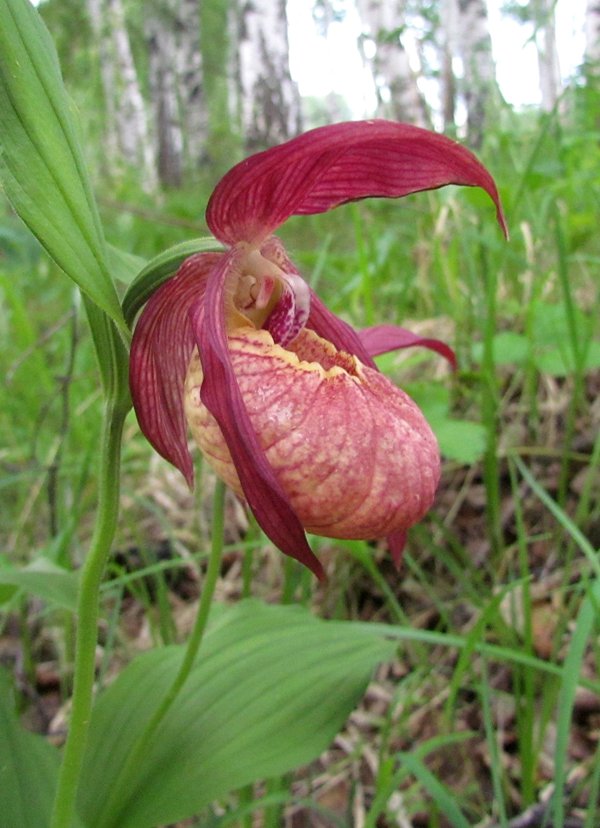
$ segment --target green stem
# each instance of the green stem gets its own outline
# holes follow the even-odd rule
[[[119,506],[120,454],[123,426],[128,407],[107,402],[101,441],[98,492],[99,499],[95,527],[89,552],[81,572],[77,611],[77,628],[71,720],[58,781],[50,828],[68,828],[72,823],[75,811],[75,802],[86,743],[92,705],[99,606],[99,589],[106,561],[110,551],[116,528]]]
[[[189,676],[203,639],[216,585],[220,572],[224,543],[224,512],[225,484],[218,479],[215,489],[213,505],[211,552],[198,610],[193,629],[188,641],[184,657],[177,674],[169,690],[155,713],[142,737],[145,745],[170,707]]]
[[[132,780],[150,746],[153,735],[175,700],[190,674],[203,639],[216,585],[220,572],[224,543],[224,515],[225,485],[218,479],[215,490],[213,506],[211,551],[196,618],[180,667],[170,687],[138,740],[132,747],[125,762],[118,781],[111,793],[104,814],[118,815],[120,807],[125,802],[126,794],[132,790]]]
[[[488,266],[485,250],[481,247],[481,266],[486,280],[485,301],[485,317],[483,330],[482,395],[481,409],[483,423],[487,432],[486,450],[483,462],[483,472],[486,494],[486,504],[487,520],[493,553],[497,556],[502,552],[504,545],[501,517],[500,477],[498,437],[499,407],[499,393],[493,344],[497,325],[497,312],[496,304],[497,278],[494,270]]]

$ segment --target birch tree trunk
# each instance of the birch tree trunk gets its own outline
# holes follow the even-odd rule
[[[122,0],[88,0],[88,8],[93,31],[98,43],[101,76],[105,100],[107,120],[106,125],[106,143],[108,171],[115,175],[121,161],[140,170],[142,185],[151,189],[155,183],[153,152],[148,132],[146,110],[131,49]]]
[[[203,68],[203,88],[206,111],[206,139],[203,151],[203,158],[206,165],[210,166],[212,180],[216,183],[219,178],[241,154],[241,129],[238,94],[237,36],[238,26],[237,10],[233,0],[202,0],[200,10],[200,38]]]
[[[454,58],[458,58],[462,68],[460,81],[458,87],[466,112],[467,139],[472,146],[479,147],[483,139],[487,112],[495,99],[499,97],[485,0],[445,0],[442,6],[443,12],[443,23],[445,31],[443,61],[445,68],[444,75],[447,86],[454,85],[455,81],[453,69]],[[445,116],[450,117],[450,108],[453,96],[447,91],[443,96]]]
[[[585,13],[585,61],[590,69],[598,71],[600,68],[600,0],[588,0]]]
[[[157,157],[157,169],[160,182],[168,186],[177,186],[181,183],[183,168],[183,138],[177,91],[177,76],[174,58],[176,47],[175,35],[167,2],[146,21],[146,35],[148,47],[150,96],[153,109],[155,138]]]
[[[179,39],[177,50],[180,104],[183,128],[184,164],[186,169],[196,169],[204,158],[206,145],[208,138],[208,117],[203,82],[203,67],[200,42],[201,25],[200,18],[200,0],[180,0],[179,14],[175,24]]]
[[[237,73],[239,104],[243,134],[247,148],[252,149],[269,146],[296,135],[301,129],[300,98],[296,84],[292,81],[289,69],[289,51],[285,0],[242,0],[237,9],[237,29],[236,33],[238,69]]]
[[[536,43],[538,59],[538,67],[542,110],[551,112],[556,106],[562,89],[556,38],[554,4],[553,0],[534,0],[532,7],[536,29]]]
[[[357,0],[358,11],[375,45],[375,54],[371,61],[378,101],[378,114],[422,126],[430,126],[430,120],[427,106],[417,84],[417,76],[411,66],[409,56],[403,42],[403,34],[406,26],[405,11],[406,0]]]
[[[464,82],[464,98],[467,114],[467,137],[470,144],[475,147],[479,147],[483,139],[487,113],[497,93],[496,74],[485,0],[458,0],[460,41],[459,48],[463,66]]]
[[[202,87],[202,65],[200,47],[200,0],[162,0],[153,6],[153,13],[147,18],[145,27],[149,59],[149,83],[154,115],[158,173],[161,182],[168,186],[179,186],[186,171],[197,167],[201,159],[206,140],[207,123],[204,97]]]
[[[440,7],[439,32],[434,33],[438,46],[440,70],[440,101],[444,132],[451,133],[455,132],[457,100],[458,95],[457,86],[457,81],[454,71],[454,63],[453,58],[458,52],[458,9],[456,0],[442,0]]]

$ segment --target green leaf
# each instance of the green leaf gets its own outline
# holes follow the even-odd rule
[[[80,815],[92,828],[140,828],[175,822],[200,811],[215,799],[256,780],[279,775],[312,760],[327,747],[363,693],[375,664],[391,656],[396,646],[379,634],[356,633],[351,623],[320,621],[300,607],[268,606],[252,599],[214,615],[195,667],[178,698],[157,729],[152,747],[140,764],[122,801],[111,803],[108,798],[132,745],[139,737],[170,684],[182,656],[182,647],[170,647],[144,654],[131,663],[98,700],[93,713],[79,800]]]
[[[534,361],[537,368],[541,373],[545,373],[557,377],[565,377],[572,373],[575,369],[575,361],[572,352],[565,347],[555,348],[546,347],[536,355]],[[586,371],[590,371],[600,366],[600,342],[596,341],[590,341],[586,348],[582,367]]]
[[[94,303],[108,314],[121,329],[125,327],[116,291],[109,271],[103,233],[76,130],[73,108],[64,88],[54,45],[39,15],[28,0],[0,0],[0,178],[6,193],[14,208],[56,262],[81,288]]]
[[[0,584],[17,586],[49,603],[71,611],[75,613],[79,579],[77,573],[69,571],[55,564],[45,557],[40,557],[23,568],[5,567],[0,568]]]
[[[532,305],[532,335],[534,346],[534,362],[539,371],[556,377],[567,376],[576,369],[575,347],[572,338],[566,306],[562,304],[549,304],[542,302],[537,302]],[[600,366],[600,342],[592,339],[594,318],[575,307],[573,311],[577,333],[577,344],[583,358],[579,367],[587,371]]]
[[[136,315],[154,292],[168,279],[174,275],[184,260],[197,253],[204,252],[219,252],[224,250],[223,246],[212,237],[189,240],[170,247],[155,257],[143,267],[131,283],[123,300],[123,311],[128,324],[132,325]]]
[[[405,390],[419,406],[437,438],[442,455],[448,459],[467,464],[474,463],[482,457],[486,448],[486,431],[481,423],[455,418],[450,415],[450,393],[447,387],[439,383],[414,382],[405,386]]]
[[[494,362],[497,365],[524,364],[528,358],[530,351],[530,346],[528,340],[524,335],[510,331],[505,331],[497,334],[493,337],[492,346],[493,350]],[[473,358],[480,364],[483,359],[483,352],[484,348],[483,343],[479,342],[474,344],[472,350]]]
[[[23,729],[15,714],[10,681],[5,671],[0,670],[0,812],[2,825],[18,828],[45,828],[48,824],[58,773],[59,756],[57,751],[41,737]]]
[[[134,280],[137,275],[146,265],[146,261],[141,257],[109,244],[107,245],[108,259],[111,273],[115,279],[123,284],[128,285]]]
[[[423,381],[403,384],[403,388],[417,404],[430,424],[447,419],[450,415],[450,393],[447,386],[438,382],[424,382]]]
[[[443,420],[433,421],[431,425],[439,443],[441,454],[448,459],[454,460],[460,463],[471,464],[482,458],[485,452],[487,439],[486,430],[482,424],[471,421],[448,418]]]

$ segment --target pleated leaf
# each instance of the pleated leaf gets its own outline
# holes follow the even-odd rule
[[[80,815],[90,828],[140,828],[171,823],[196,813],[216,799],[255,780],[273,777],[313,760],[328,746],[362,695],[375,665],[393,654],[395,645],[378,633],[355,632],[351,623],[320,621],[300,607],[268,606],[250,599],[218,613],[207,634],[197,663],[178,699],[157,730],[152,745],[125,786],[120,800],[111,802],[110,795],[132,745],[137,740],[173,678],[183,653],[178,646],[150,652],[135,659],[97,701],[93,715],[79,802]]]
[[[0,669],[0,824],[17,828],[44,828],[48,825],[58,773],[59,756],[57,751],[40,736],[27,731],[22,727],[14,711],[13,695],[9,679],[6,673]]]
[[[78,139],[72,105],[65,91],[53,43],[39,15],[28,0],[0,0],[0,180],[14,208],[59,266],[75,281],[94,303],[108,314],[119,327],[125,328],[114,284],[110,276],[104,239],[85,163]]]

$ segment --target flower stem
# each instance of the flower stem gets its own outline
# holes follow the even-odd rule
[[[149,723],[141,739],[145,746],[159,724],[162,720],[189,676],[203,639],[216,585],[220,571],[224,542],[224,514],[225,484],[217,479],[213,503],[211,551],[205,579],[203,586],[197,614],[192,631],[188,640],[182,662],[170,688]]]
[[[116,528],[119,506],[120,458],[122,433],[127,407],[107,402],[101,440],[98,491],[98,507],[95,526],[89,552],[81,572],[77,611],[77,626],[71,720],[63,756],[51,820],[49,828],[67,828],[71,825],[75,811],[75,803],[86,743],[92,705],[99,606],[99,589],[106,561],[110,551]]]
[[[171,707],[190,674],[203,639],[216,585],[220,571],[224,544],[224,516],[225,484],[217,479],[214,496],[213,505],[211,551],[194,626],[188,640],[180,667],[168,690],[137,741],[131,748],[117,782],[111,793],[104,813],[116,817],[110,824],[118,825],[118,812],[124,804],[125,797],[132,789],[131,781],[149,748],[153,735]]]

